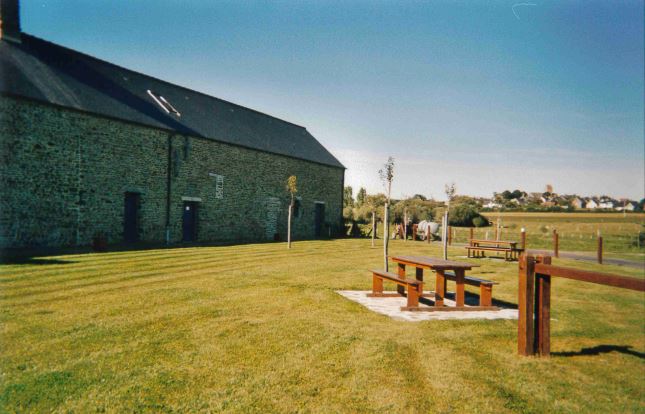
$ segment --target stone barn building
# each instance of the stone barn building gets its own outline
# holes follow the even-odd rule
[[[0,2],[0,248],[89,245],[96,236],[106,237],[109,243],[134,242],[247,242],[286,239],[287,211],[290,197],[286,189],[287,177],[297,175],[299,189],[292,227],[293,239],[309,239],[338,233],[342,227],[343,165],[314,138],[304,127],[121,67],[21,32],[17,0]]]

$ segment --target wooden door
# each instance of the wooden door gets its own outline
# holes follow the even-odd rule
[[[322,233],[325,216],[325,204],[321,203],[315,203],[315,209],[314,236],[317,238],[322,236]]]
[[[183,220],[182,224],[183,230],[183,242],[192,242],[197,240],[197,211],[198,203],[194,202],[186,201],[183,206]]]

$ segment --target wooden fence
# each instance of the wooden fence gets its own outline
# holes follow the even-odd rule
[[[558,277],[640,291],[645,291],[645,280],[617,275],[588,271],[551,265],[551,256],[533,256],[524,254],[520,259],[519,268],[518,321],[518,351],[520,355],[529,355],[550,356],[550,316],[551,294],[551,277]]]

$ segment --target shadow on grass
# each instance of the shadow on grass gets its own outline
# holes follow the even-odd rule
[[[180,249],[185,248],[208,247],[241,246],[251,244],[286,244],[286,241],[248,240],[244,241],[234,240],[228,240],[226,241],[192,242],[178,242],[170,244],[158,242],[117,243],[108,245],[106,251],[94,251],[90,246],[70,247],[49,247],[15,248],[0,249],[0,264],[20,264],[41,265],[70,264],[75,262],[70,260],[50,259],[38,258],[44,256],[59,256],[77,254],[128,252],[167,249]],[[328,238],[321,238],[319,239],[311,239],[293,240],[293,242],[316,241],[327,241],[332,242],[340,239]]]
[[[51,259],[43,259],[31,257],[16,257],[12,258],[0,258],[0,264],[7,264],[30,265],[53,265],[72,264],[77,262],[69,260]]]
[[[465,304],[471,306],[479,306],[479,301],[480,295],[471,292],[465,291]],[[497,306],[501,308],[514,309],[518,309],[518,304],[496,299],[492,299],[492,305]],[[420,302],[429,306],[434,306],[434,301],[430,299],[422,297],[420,298]],[[456,300],[456,296],[455,292],[446,292],[445,296],[446,298],[454,301]]]
[[[551,356],[569,357],[580,356],[585,356],[598,355],[607,353],[616,352],[629,355],[634,356],[641,359],[645,359],[645,354],[631,349],[633,346],[617,345],[600,345],[595,347],[587,348],[583,348],[579,351],[551,352]]]

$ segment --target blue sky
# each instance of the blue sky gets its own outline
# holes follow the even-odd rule
[[[395,159],[394,197],[420,193],[442,199],[444,184],[455,181],[458,193],[483,196],[507,189],[543,191],[546,184],[552,184],[556,192],[643,198],[645,190],[643,1],[523,1],[318,1],[242,2],[145,0],[44,1],[22,0],[23,31],[115,63],[252,108],[307,127],[347,168],[346,183],[372,192],[383,191],[376,172],[391,154]]]

